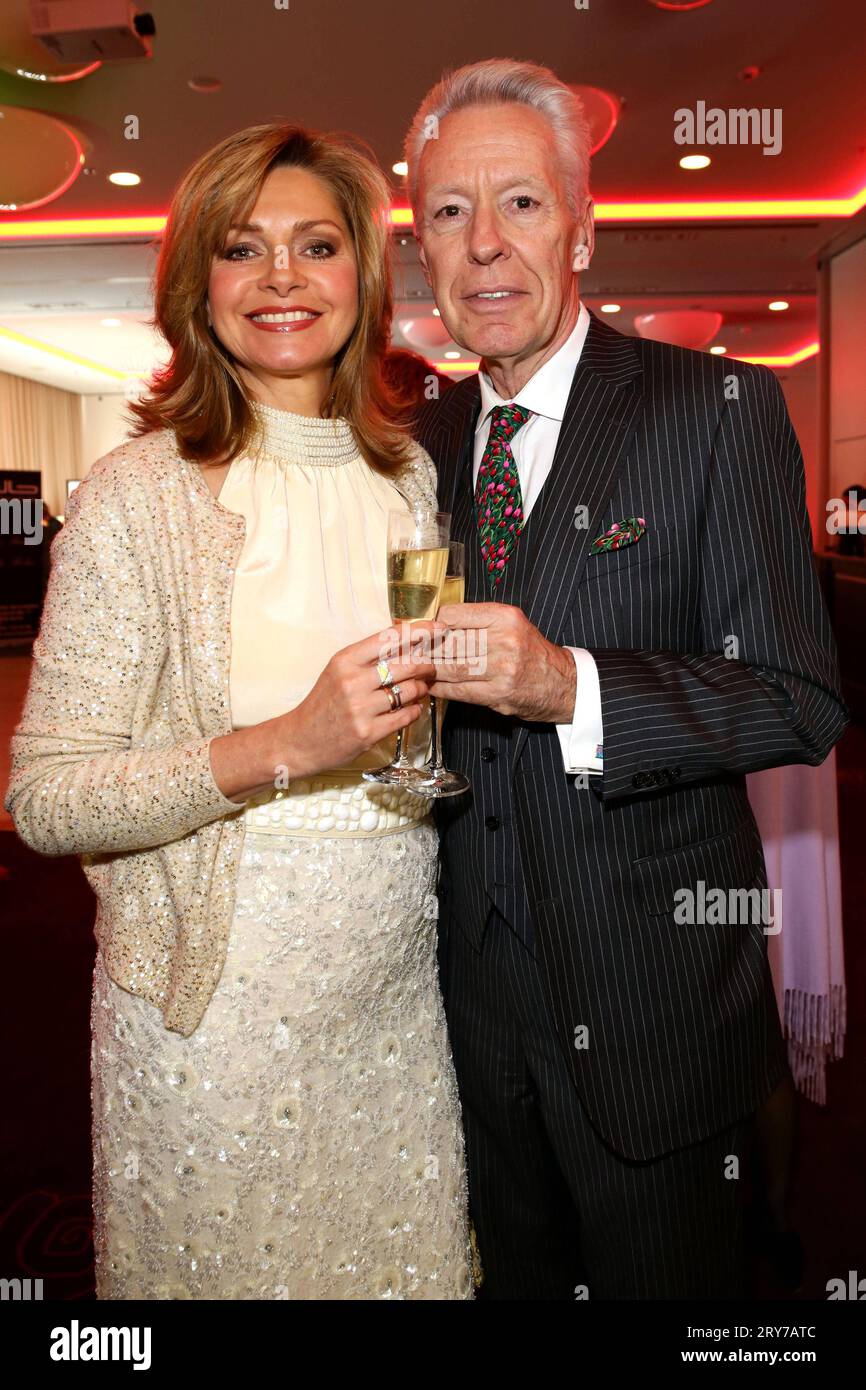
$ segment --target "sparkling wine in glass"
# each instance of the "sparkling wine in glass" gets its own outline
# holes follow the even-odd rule
[[[456,795],[468,790],[471,784],[466,776],[445,766],[441,753],[441,721],[444,717],[447,700],[438,701],[431,694],[430,699],[432,742],[430,758],[423,768],[424,781],[413,783],[409,788],[415,794],[435,798]],[[440,604],[464,602],[465,584],[465,545],[461,542],[450,541],[449,546],[447,572],[442,588]]]
[[[389,512],[387,551],[387,584],[390,614],[393,622],[433,620],[438,609],[447,567],[450,514],[415,508],[409,512],[393,510]],[[363,772],[362,776],[367,781],[410,788],[426,778],[427,772],[414,766],[404,753],[404,729],[398,730],[395,759],[385,767]]]

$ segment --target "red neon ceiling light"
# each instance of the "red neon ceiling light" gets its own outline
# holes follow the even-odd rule
[[[594,206],[595,221],[630,221],[705,220],[828,217],[851,217],[866,206],[866,183],[849,197],[763,199],[680,200],[621,202],[601,202]],[[412,209],[400,204],[391,208],[392,226],[412,228],[413,224]]]
[[[139,235],[143,236],[160,234],[164,229],[167,220],[164,214],[153,215],[102,217],[75,217],[52,219],[25,219],[0,221],[0,240],[62,238],[66,239]]]
[[[821,345],[817,340],[787,353],[750,356],[731,354],[724,354],[724,359],[779,368],[795,366],[819,353]],[[464,360],[459,361],[449,360],[436,361],[431,364],[435,370],[444,374],[462,375],[477,372],[480,364],[479,360]]]
[[[784,354],[757,356],[750,356],[730,354],[725,355],[733,360],[779,368],[794,366],[820,353],[820,343],[816,340],[802,347]]]
[[[598,203],[595,207],[595,220],[635,222],[746,219],[842,218],[852,216],[866,206],[866,184],[851,196],[834,198],[795,198],[772,200],[718,200],[619,202]],[[52,219],[0,219],[0,240],[15,240],[139,236],[158,236],[165,228],[166,214],[149,215],[76,217]],[[411,207],[395,204],[390,210],[390,223],[396,229],[412,230],[414,223]]]

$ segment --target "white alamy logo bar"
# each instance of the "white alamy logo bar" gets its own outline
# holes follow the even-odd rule
[[[134,1371],[149,1369],[151,1364],[151,1341],[152,1329],[148,1327],[108,1327],[80,1326],[78,1320],[73,1320],[68,1328],[59,1326],[52,1329],[49,1353],[53,1361],[123,1361],[132,1362]]]

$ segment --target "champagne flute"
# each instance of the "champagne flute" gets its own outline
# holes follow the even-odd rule
[[[432,741],[431,756],[422,770],[426,775],[422,782],[413,783],[408,789],[415,794],[432,798],[456,795],[468,790],[471,784],[464,774],[446,768],[441,753],[441,726],[448,701],[444,698],[439,701],[431,695],[430,700]],[[464,602],[465,584],[465,547],[462,542],[450,541],[448,551],[448,564],[439,604]]]
[[[410,512],[389,510],[387,546],[387,578],[390,615],[394,622],[432,620],[438,609],[448,561],[450,514],[417,507]],[[398,729],[395,758],[384,768],[364,771],[362,775],[366,781],[409,788],[425,779],[425,771],[414,766],[404,753],[404,729]]]

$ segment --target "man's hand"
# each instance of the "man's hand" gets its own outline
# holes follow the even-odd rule
[[[433,696],[487,706],[501,713],[532,722],[570,723],[573,719],[577,678],[574,658],[567,649],[549,642],[518,607],[493,602],[473,604],[445,604],[438,610],[437,624],[446,624],[454,636],[434,646],[431,658],[436,668],[436,682],[429,687]]]

